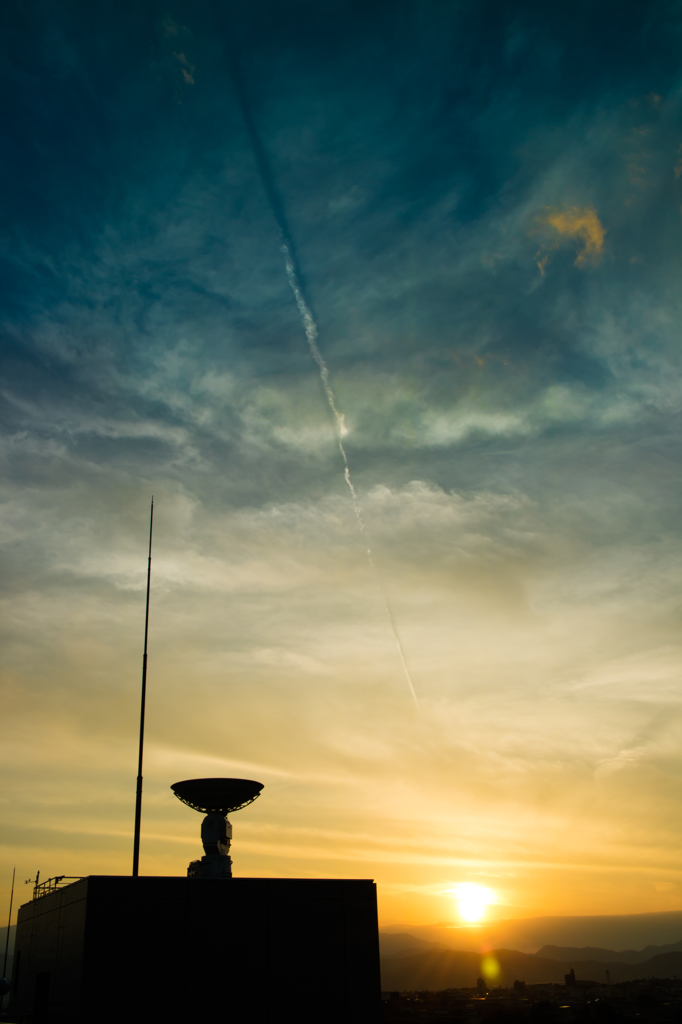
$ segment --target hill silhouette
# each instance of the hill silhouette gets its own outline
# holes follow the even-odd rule
[[[457,925],[450,921],[400,929],[399,935],[408,933],[413,939],[464,951],[491,949],[507,949],[538,954],[541,948],[551,944],[554,948],[576,950],[576,955],[583,949],[638,951],[652,946],[651,956],[676,946],[682,936],[682,910],[652,913],[616,915],[546,916],[529,918],[488,921],[475,926]],[[399,933],[395,931],[382,930],[382,943],[388,935]],[[581,959],[593,959],[584,955]]]
[[[511,986],[516,979],[531,984],[564,983],[564,977],[573,967],[577,979],[605,984],[608,969],[611,983],[646,978],[670,978],[682,975],[682,951],[666,952],[636,964],[619,961],[583,960],[562,961],[506,949],[497,949],[484,954],[471,952],[434,948],[427,951],[403,956],[383,957],[381,966],[383,990],[437,990],[475,986],[477,978],[485,977],[489,985]]]
[[[569,960],[591,960],[601,962],[616,962],[636,964],[643,963],[655,956],[670,952],[682,952],[682,940],[674,943],[658,946],[650,945],[641,950],[626,950],[618,951],[593,947],[563,947],[551,945],[546,945],[537,951],[536,956],[564,961]]]

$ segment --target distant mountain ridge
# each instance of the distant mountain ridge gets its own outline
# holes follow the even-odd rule
[[[552,945],[546,945],[537,951],[536,956],[562,961],[589,960],[604,963],[608,962],[615,963],[641,964],[658,955],[673,952],[682,952],[682,940],[674,943],[658,946],[650,945],[639,951],[635,950],[627,950],[617,951],[595,947],[564,947]]]
[[[388,989],[438,989],[475,986],[477,978],[485,976],[489,985],[511,986],[516,979],[531,984],[561,983],[573,967],[578,980],[607,984],[607,972],[611,983],[651,977],[665,978],[682,977],[682,912],[657,914],[563,918],[541,918],[493,922],[478,929],[436,925],[403,932],[381,932],[380,939],[383,988]],[[631,948],[617,950],[600,945],[562,945],[547,941],[536,951],[510,948],[513,943],[491,943],[489,938],[503,936],[527,943],[537,936],[549,937],[550,928],[556,934],[585,940],[594,937],[615,936],[625,944],[634,937],[676,939],[661,944],[643,943],[641,949]],[[472,942],[469,949],[457,948],[467,939]]]
[[[441,943],[434,943],[417,937],[409,933],[392,933],[380,932],[380,951],[382,957],[404,956],[412,953],[423,952],[437,948],[449,948]]]
[[[497,949],[484,954],[439,948],[405,956],[381,957],[382,990],[442,990],[448,988],[474,987],[478,977],[486,977],[488,984],[509,987],[517,980],[532,984],[564,983],[565,976],[573,968],[578,979],[606,984],[608,970],[611,983],[647,978],[670,978],[682,975],[682,950],[659,954],[641,963],[630,963],[619,961],[581,960],[566,962],[505,949]]]
[[[682,910],[650,913],[621,915],[549,916],[488,921],[476,926],[458,925],[451,921],[391,930],[381,930],[382,945],[387,937],[396,934],[409,934],[414,941],[413,948],[416,953],[420,941],[466,951],[490,949],[511,949],[533,954],[549,945],[577,952],[581,950],[628,951],[644,951],[651,946],[652,955],[657,955],[655,951],[674,951],[682,934]]]

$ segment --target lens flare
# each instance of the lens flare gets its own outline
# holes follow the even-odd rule
[[[466,882],[458,884],[452,891],[457,901],[459,917],[467,923],[477,923],[484,917],[487,906],[496,901],[495,893],[488,887],[475,883]]]
[[[481,972],[483,977],[486,981],[495,982],[500,974],[500,966],[495,957],[491,955],[486,955],[481,962]]]

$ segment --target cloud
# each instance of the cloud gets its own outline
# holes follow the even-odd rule
[[[193,75],[197,65],[191,65],[184,53],[174,53],[173,55],[181,66],[181,70],[185,83],[191,85],[196,84]]]
[[[648,907],[620,881],[647,857],[677,868],[679,743],[679,521],[678,226],[671,157],[680,143],[677,101],[650,102],[646,188],[633,189],[621,150],[634,148],[631,67],[622,93],[582,67],[566,94],[566,63],[530,33],[535,60],[516,64],[474,33],[450,30],[477,5],[442,5],[419,22],[382,20],[390,5],[375,4],[362,23],[340,17],[330,36],[328,4],[315,7],[305,31],[273,2],[264,36],[257,9],[246,9],[244,73],[296,240],[324,351],[348,425],[348,452],[375,554],[424,708],[415,722],[381,600],[348,502],[332,426],[281,266],[277,236],[233,100],[221,39],[203,5],[180,5],[157,41],[163,56],[149,74],[150,41],[160,26],[134,15],[131,52],[105,31],[94,50],[89,29],[74,30],[69,59],[43,86],[53,39],[28,33],[11,131],[20,170],[4,184],[19,228],[1,239],[6,285],[0,308],[9,349],[2,492],[4,712],[13,746],[4,752],[3,818],[12,831],[0,865],[20,864],[52,874],[129,870],[149,494],[156,496],[144,870],[178,875],[195,854],[197,823],[167,789],[171,780],[193,774],[252,773],[268,784],[261,801],[237,820],[239,873],[316,875],[358,871],[380,882],[382,917],[409,906],[384,897],[389,890],[441,889],[459,860],[519,880],[514,900],[535,911]],[[604,223],[614,255],[595,279],[571,270],[596,265],[606,249]],[[46,847],[34,820],[72,837]],[[93,116],[63,98],[87,93],[97,100]],[[568,258],[543,285],[531,256],[545,272],[561,250]],[[600,865],[603,902],[595,908],[590,865]],[[187,855],[155,840],[153,835],[187,837]],[[415,900],[402,917],[415,920],[432,911]],[[212,89],[193,89],[195,63]]]
[[[163,20],[162,25],[162,34],[165,36],[178,36],[179,26],[169,15],[166,15]]]
[[[615,757],[605,759],[600,762],[595,772],[595,778],[602,778],[616,773],[628,768],[635,767],[640,763],[645,753],[645,748],[641,746],[633,748],[621,750]]]
[[[562,210],[548,209],[537,218],[538,222],[552,228],[563,238],[579,239],[582,246],[577,253],[574,265],[581,267],[598,264],[603,254],[605,231],[594,208],[588,207],[583,208],[574,207]],[[559,242],[547,242],[540,251],[545,253],[537,262],[540,272],[544,275],[552,251],[558,247]]]

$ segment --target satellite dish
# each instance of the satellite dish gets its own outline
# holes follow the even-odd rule
[[[191,878],[218,878],[227,879],[232,877],[232,862],[229,854],[232,838],[232,826],[226,816],[252,803],[260,794],[264,784],[251,780],[227,778],[185,780],[172,784],[171,788],[177,797],[188,806],[206,815],[201,825],[201,835],[205,856],[199,860],[190,863],[187,874]]]
[[[180,781],[172,784],[171,788],[178,799],[190,807],[204,814],[219,813],[225,816],[252,803],[260,794],[264,784],[251,780],[227,778],[209,778]]]

